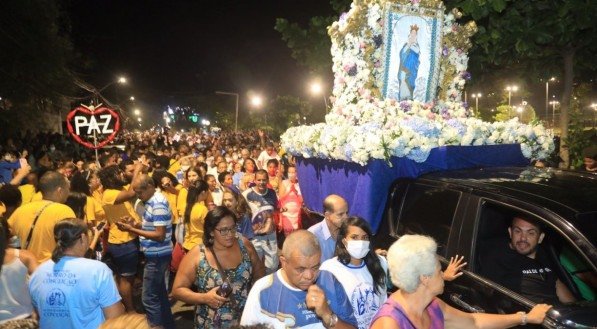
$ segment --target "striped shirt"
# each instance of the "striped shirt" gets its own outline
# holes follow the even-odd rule
[[[166,198],[161,192],[156,191],[152,197],[147,201],[145,202],[138,201],[136,207],[137,212],[142,218],[142,230],[149,231],[155,231],[155,227],[162,226],[166,226],[166,234],[164,239],[162,242],[153,240],[140,236],[140,246],[145,255],[151,257],[163,256],[172,253],[173,248],[171,240],[172,232],[172,213]]]

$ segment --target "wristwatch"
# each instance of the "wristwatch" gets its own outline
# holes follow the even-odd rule
[[[328,323],[328,328],[334,328],[338,322],[338,316],[334,313],[333,312],[330,316],[329,325]]]
[[[521,325],[523,325],[523,326],[527,324],[527,313],[522,311],[516,313],[520,315],[521,315]]]

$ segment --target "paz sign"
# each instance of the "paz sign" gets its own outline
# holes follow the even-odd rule
[[[100,105],[96,107],[83,105],[74,109],[68,114],[66,119],[68,131],[77,142],[88,148],[95,149],[101,148],[113,140],[120,129],[120,117],[114,110]]]

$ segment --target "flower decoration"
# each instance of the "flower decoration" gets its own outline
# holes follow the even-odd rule
[[[382,98],[384,41],[383,36],[385,11],[392,6],[399,5],[415,15],[425,8],[445,9],[441,0],[354,0],[349,11],[343,15],[327,29],[332,41],[331,51],[333,59],[334,82],[331,111],[325,116],[326,123],[290,128],[281,136],[282,146],[290,153],[308,158],[314,157],[350,161],[364,165],[371,159],[388,159],[393,156],[409,158],[417,162],[424,162],[433,148],[446,145],[486,145],[519,143],[524,156],[530,159],[544,159],[554,150],[552,135],[542,126],[521,124],[515,119],[505,122],[488,123],[472,117],[472,112],[460,101],[463,88],[472,75],[467,71],[468,61],[467,52],[471,46],[470,37],[478,30],[474,22],[461,25],[455,21],[463,16],[456,8],[445,15],[441,29],[442,37],[439,80],[439,94],[436,101],[425,103],[417,101],[399,101]]]

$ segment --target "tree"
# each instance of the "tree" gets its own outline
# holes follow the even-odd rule
[[[75,89],[74,78],[71,68],[76,59],[75,53],[68,36],[68,25],[55,1],[43,0],[24,0],[22,1],[1,1],[0,6],[0,63],[0,96],[9,100],[13,104],[11,111],[40,113],[52,109],[59,109],[67,99],[66,95],[72,95]]]
[[[574,80],[583,80],[594,76],[597,66],[593,58],[594,54],[597,50],[597,24],[593,21],[597,14],[597,2],[582,0],[544,0],[526,1],[504,0],[458,0],[450,3],[454,6],[461,8],[465,14],[477,21],[478,32],[473,42],[476,46],[472,49],[470,62],[475,63],[478,70],[489,71],[519,68],[532,75],[545,78],[545,73],[551,74],[561,71],[563,78],[564,90],[561,102],[562,111],[560,125],[562,141],[567,140],[572,91]],[[567,148],[563,148],[562,158],[568,163]]]
[[[304,118],[308,118],[312,112],[312,108],[309,102],[307,102],[295,96],[286,95],[284,96],[278,96],[267,104],[265,108],[253,111],[251,114],[251,121],[253,128],[258,127],[268,130],[275,135],[279,135],[291,126],[306,123]]]
[[[327,33],[327,27],[331,25],[338,18],[337,14],[331,16],[317,16],[311,18],[306,28],[301,27],[298,23],[293,23],[283,18],[278,18],[276,21],[275,30],[281,33],[283,41],[285,41],[292,52],[292,57],[300,64],[310,69],[311,72],[317,74],[327,74],[331,73],[332,61],[330,50],[331,46],[331,40]],[[348,10],[350,5],[351,1],[347,0],[331,0],[330,4],[334,11],[339,14]]]

